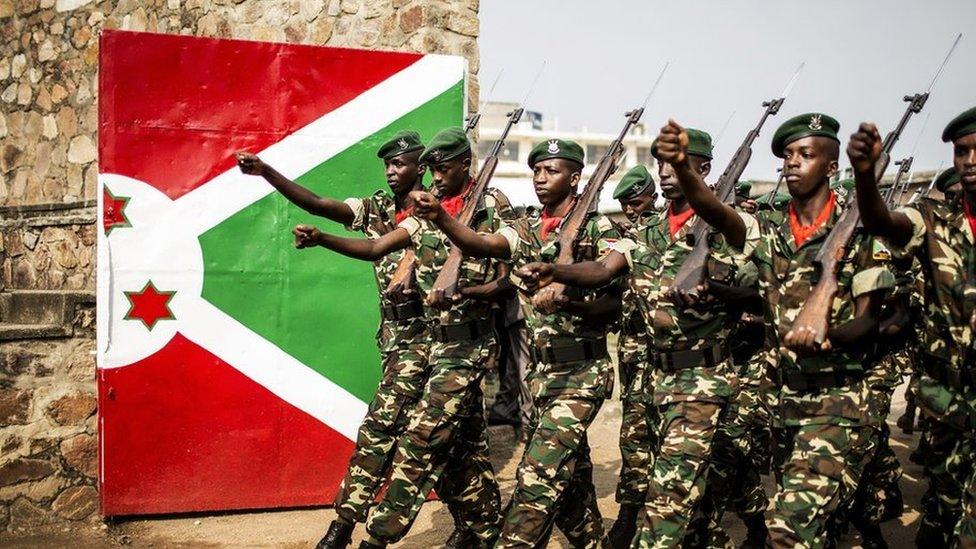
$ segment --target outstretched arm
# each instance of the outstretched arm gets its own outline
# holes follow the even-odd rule
[[[688,138],[686,130],[673,120],[669,120],[668,124],[663,127],[658,137],[657,156],[660,161],[666,162],[672,166],[685,197],[697,215],[725,236],[727,242],[738,249],[745,244],[746,225],[732,207],[721,202],[718,198],[706,185],[701,175],[693,169],[688,160]]]
[[[394,251],[405,248],[410,245],[410,236],[406,229],[398,228],[375,239],[350,238],[338,236],[323,232],[314,227],[307,225],[298,225],[292,231],[295,236],[295,248],[305,248],[313,246],[321,246],[352,258],[368,261],[375,261]]]
[[[505,237],[497,234],[480,234],[447,214],[433,195],[424,191],[412,191],[411,196],[414,202],[414,210],[416,215],[434,222],[465,255],[477,258],[486,258],[509,259],[511,254],[509,242]]]
[[[890,211],[878,190],[874,167],[882,151],[882,141],[876,126],[870,123],[862,123],[856,132],[851,136],[847,151],[855,174],[857,202],[863,224],[869,233],[899,247],[908,243],[913,233],[911,221],[903,213]]]
[[[529,263],[515,272],[530,292],[548,286],[554,282],[581,288],[596,288],[604,286],[613,280],[629,271],[629,266],[624,255],[617,251],[611,250],[598,261],[587,261],[566,265],[560,265],[545,263]]]
[[[355,218],[355,214],[348,204],[341,201],[326,197],[321,197],[304,187],[290,180],[255,155],[247,152],[239,152],[235,154],[239,168],[245,174],[261,176],[292,203],[310,213],[322,217],[347,225],[351,224]]]

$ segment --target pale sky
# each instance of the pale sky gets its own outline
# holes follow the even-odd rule
[[[482,100],[519,101],[543,61],[548,65],[526,105],[550,118],[558,117],[560,129],[580,129],[616,133],[624,122],[623,113],[641,102],[666,61],[671,65],[642,119],[655,132],[671,116],[684,125],[708,130],[715,138],[734,110],[734,117],[716,146],[714,172],[720,174],[732,153],[762,114],[761,101],[778,96],[801,61],[807,64],[779,114],[768,121],[754,147],[753,156],[743,178],[772,180],[780,163],[770,152],[769,141],[777,126],[791,116],[812,111],[825,112],[841,121],[842,146],[860,121],[875,121],[883,135],[897,123],[905,108],[904,94],[925,92],[958,32],[964,36],[937,83],[923,112],[912,119],[894,151],[893,160],[910,154],[930,113],[915,155],[916,170],[934,169],[942,162],[951,163],[951,147],[940,140],[941,130],[951,118],[976,103],[976,0],[821,0],[816,2],[748,0],[678,1],[482,0],[480,36]],[[492,98],[485,97],[490,83],[504,69]],[[841,156],[841,167],[847,166],[846,154]]]

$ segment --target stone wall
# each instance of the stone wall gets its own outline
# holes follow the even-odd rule
[[[442,0],[142,0],[0,0],[0,272],[0,530],[26,531],[49,522],[97,519],[97,492],[94,308],[95,206],[97,183],[97,68],[99,31],[106,28],[431,53],[461,54],[469,60],[469,99],[477,101],[479,0],[446,1]]]

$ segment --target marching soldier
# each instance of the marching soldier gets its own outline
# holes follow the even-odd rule
[[[531,431],[518,469],[517,484],[505,514],[501,535],[496,547],[545,547],[553,526],[558,526],[574,547],[596,547],[602,536],[602,521],[596,502],[586,431],[606,398],[612,393],[613,374],[606,344],[606,325],[620,315],[619,296],[611,289],[607,291],[536,296],[532,300],[520,294],[535,353],[534,368],[529,378],[536,410],[536,424]],[[418,212],[439,225],[466,254],[476,257],[494,257],[511,261],[514,267],[555,257],[560,224],[576,204],[576,191],[584,164],[583,149],[575,142],[553,139],[538,143],[529,154],[536,194],[543,207],[542,214],[503,226],[498,232],[479,234],[448,216],[430,196],[416,196]],[[598,214],[587,221],[584,237],[576,249],[581,259],[595,258],[597,241],[618,238],[608,218]]]
[[[961,546],[976,546],[976,486],[973,482],[973,431],[976,394],[972,381],[976,256],[973,252],[976,218],[972,204],[976,203],[976,107],[959,115],[946,126],[941,139],[953,144],[953,167],[961,180],[960,194],[946,196],[944,200],[924,198],[911,205],[890,212],[879,193],[871,167],[881,152],[881,139],[875,126],[864,122],[852,136],[848,150],[857,183],[857,198],[865,228],[883,241],[895,256],[918,258],[924,279],[925,315],[916,402],[930,418],[930,444],[937,459],[927,460],[926,471],[931,485],[923,500],[923,517],[916,541],[919,545],[948,547],[955,540]]]
[[[893,275],[873,264],[871,240],[864,234],[857,235],[840,263],[837,294],[831,306],[827,339],[820,345],[809,326],[793,326],[793,321],[812,290],[816,274],[812,261],[842,212],[844,200],[829,188],[829,181],[837,169],[839,146],[837,121],[819,112],[788,119],[776,132],[772,141],[773,154],[783,159],[785,179],[792,199],[787,212],[761,211],[754,215],[736,211],[722,203],[707,188],[690,161],[690,133],[672,121],[661,130],[658,156],[674,165],[679,181],[694,210],[725,237],[730,245],[742,251],[740,258],[756,263],[767,321],[775,326],[769,364],[779,383],[778,418],[784,425],[789,449],[778,488],[768,511],[769,544],[774,547],[817,547],[828,543],[828,520],[852,498],[864,466],[872,454],[877,435],[871,416],[870,388],[864,379],[873,362],[858,345],[871,341],[878,330],[878,315],[884,293],[893,287]]]
[[[620,504],[618,516],[604,540],[604,546],[611,548],[627,548],[636,533],[639,514],[644,504],[652,460],[657,444],[656,428],[659,420],[652,394],[654,389],[646,340],[646,324],[637,304],[638,299],[629,288],[625,288],[622,299],[623,310],[617,342],[618,368],[622,406],[622,417],[619,441],[622,464],[614,499]],[[658,195],[651,175],[643,165],[636,165],[622,177],[613,194],[627,218],[630,226],[617,230],[622,234],[635,230],[650,219]]]
[[[519,270],[521,276],[544,289],[553,282],[582,287],[599,287],[627,273],[629,284],[637,296],[648,328],[648,346],[654,369],[654,404],[660,417],[658,450],[654,458],[644,509],[644,520],[633,543],[640,547],[672,547],[681,544],[705,487],[705,478],[717,426],[737,383],[727,339],[732,323],[725,308],[716,304],[687,307],[672,302],[668,292],[673,279],[692,247],[684,240],[695,213],[683,195],[669,161],[658,154],[659,144],[654,144],[651,151],[658,157],[661,191],[669,201],[668,209],[631,233],[632,238],[602,243],[608,250],[599,260],[566,265],[534,263]],[[701,178],[708,175],[712,156],[711,137],[703,131],[689,129],[688,164]],[[733,260],[719,238],[709,259],[708,272],[725,285],[731,284]]]
[[[487,300],[463,300],[442,310],[424,306],[429,325],[429,375],[418,406],[405,432],[398,439],[389,486],[384,498],[370,513],[365,527],[370,537],[359,546],[364,549],[377,548],[399,541],[406,534],[431,489],[437,486],[439,495],[457,502],[456,511],[470,532],[464,546],[491,546],[498,534],[499,494],[488,454],[482,384],[494,343],[491,303]],[[411,246],[414,250],[417,285],[423,293],[429,292],[448,253],[448,243],[444,234],[427,221],[411,216],[402,220],[395,229],[375,239],[350,239],[327,234],[307,225],[294,228],[297,247],[320,245],[351,257],[372,261]],[[461,128],[449,128],[436,134],[418,159],[429,168],[441,206],[449,215],[457,215],[463,207],[467,190],[473,186],[471,145]],[[461,284],[466,291],[486,297],[498,287],[488,283],[494,278],[496,267],[492,262],[471,260],[461,266]],[[511,208],[503,195],[494,190],[486,197],[484,209],[479,213],[479,230],[495,230]]]

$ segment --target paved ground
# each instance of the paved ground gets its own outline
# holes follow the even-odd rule
[[[173,517],[122,521],[108,527],[90,526],[67,532],[59,528],[16,539],[0,539],[0,547],[115,547],[126,544],[135,547],[219,548],[274,547],[293,549],[312,547],[335,515],[330,509],[280,511]],[[620,462],[616,440],[619,428],[621,408],[618,400],[606,402],[589,433],[593,451],[594,477],[601,509],[608,527],[618,510],[613,498]],[[901,519],[887,523],[883,530],[891,547],[910,547],[918,524],[918,503],[925,488],[920,467],[909,462],[908,455],[916,442],[914,437],[905,436],[893,423],[903,410],[904,402],[901,389],[894,400],[891,418],[894,448],[905,470],[902,483],[907,509]],[[450,535],[452,520],[440,502],[429,502],[423,509],[415,525],[400,547],[422,549],[437,547]],[[508,427],[498,427],[491,430],[493,458],[505,501],[513,488],[515,471],[521,451]],[[735,516],[726,515],[726,527],[738,542],[744,537],[744,531]],[[857,547],[857,540],[852,533],[840,546]],[[555,536],[550,547],[568,547],[562,538]],[[356,541],[362,534],[361,527],[356,533]],[[772,492],[773,487],[770,481],[767,488]]]

